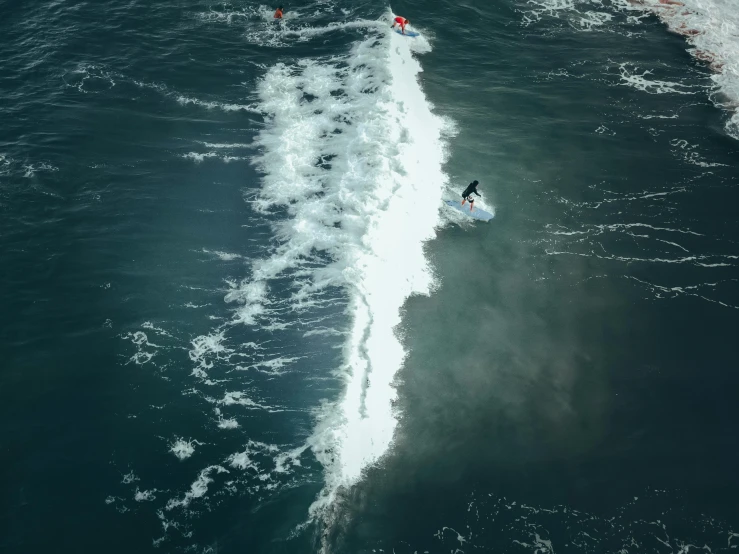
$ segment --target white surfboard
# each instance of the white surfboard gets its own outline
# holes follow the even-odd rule
[[[445,203],[456,210],[466,215],[471,218],[483,221],[487,221],[491,220],[494,216],[493,214],[481,209],[474,207],[471,211],[467,202],[464,206],[461,205],[461,201],[455,201],[447,200]]]

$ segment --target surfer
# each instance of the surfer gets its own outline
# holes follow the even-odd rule
[[[282,19],[283,17],[283,7],[281,6],[279,6],[275,12],[274,14],[274,18],[277,19]]]
[[[401,30],[402,34],[405,34],[405,27],[410,24],[409,20],[399,16],[398,16],[394,18],[394,21],[390,29],[394,29],[396,25],[399,25]]]
[[[481,198],[481,196],[477,191],[478,181],[474,179],[462,193],[463,200],[462,201],[462,206],[464,206],[465,202],[469,200],[470,206],[470,211],[472,211],[474,206],[474,201],[473,194]]]

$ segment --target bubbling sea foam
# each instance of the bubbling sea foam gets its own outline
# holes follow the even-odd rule
[[[275,217],[279,243],[272,255],[254,262],[251,278],[240,283],[226,298],[241,304],[234,320],[253,324],[273,315],[268,301],[271,281],[288,276],[294,280],[289,301],[297,312],[312,304],[324,289],[339,287],[348,295],[351,321],[340,374],[346,389],[337,401],[325,405],[309,444],[325,468],[326,486],[311,511],[314,516],[333,503],[339,490],[357,481],[365,468],[377,462],[389,450],[398,418],[392,406],[396,393],[392,382],[406,355],[393,329],[399,324],[401,307],[410,295],[430,293],[435,280],[424,254],[424,243],[435,236],[442,194],[447,179],[442,169],[445,158],[445,134],[450,125],[434,114],[418,82],[421,67],[411,49],[429,50],[428,41],[412,41],[385,30],[377,23],[377,31],[355,44],[349,56],[299,61],[295,65],[278,64],[269,70],[259,85],[259,110],[267,114],[267,125],[256,140],[262,153],[253,161],[264,174],[263,186],[253,206],[264,213],[285,214]]]

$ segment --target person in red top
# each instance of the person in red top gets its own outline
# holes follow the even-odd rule
[[[397,24],[398,26],[399,24],[402,34],[405,34],[405,27],[410,24],[409,20],[399,16],[394,18],[394,22],[391,27],[393,30]]]
[[[276,11],[274,15],[274,18],[277,19],[282,19],[283,17],[283,7],[281,6],[279,6]]]

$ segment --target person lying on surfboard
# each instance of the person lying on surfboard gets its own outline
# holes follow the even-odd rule
[[[465,202],[469,200],[470,206],[470,211],[472,211],[474,207],[474,199],[472,195],[474,194],[481,198],[481,195],[477,191],[478,181],[474,179],[462,193],[463,200],[462,201],[462,206],[464,206]]]
[[[405,34],[405,27],[410,24],[409,20],[399,16],[394,18],[394,22],[391,27],[391,29],[394,29],[396,25],[399,25],[401,30],[402,34]]]

